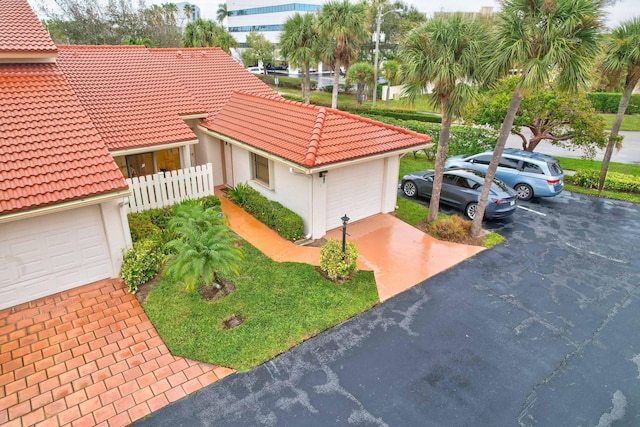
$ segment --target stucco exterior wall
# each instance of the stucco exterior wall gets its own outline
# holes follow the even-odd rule
[[[124,252],[132,246],[130,230],[124,207],[124,199],[115,199],[100,204],[100,209],[111,260],[113,271],[113,277],[118,277],[122,264]]]

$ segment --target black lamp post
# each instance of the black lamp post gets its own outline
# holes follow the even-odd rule
[[[346,253],[346,230],[347,224],[350,218],[345,214],[341,219],[343,223],[342,232],[342,247],[343,257]]]

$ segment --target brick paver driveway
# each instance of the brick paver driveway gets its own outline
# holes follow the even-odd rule
[[[171,355],[137,301],[119,280],[108,280],[78,288],[0,311],[0,425],[6,426],[124,426],[233,372],[229,369],[192,361]]]

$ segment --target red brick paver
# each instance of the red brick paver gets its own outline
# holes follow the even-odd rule
[[[111,427],[124,426],[166,405],[208,385],[234,372],[230,369],[193,361],[171,355],[135,298],[127,292],[123,283],[118,280],[107,280],[78,288],[0,311],[0,425],[17,426],[94,426],[102,423]]]

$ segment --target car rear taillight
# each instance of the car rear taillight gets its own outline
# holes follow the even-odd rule
[[[554,185],[559,183],[561,181],[558,179],[554,180],[547,180],[547,183],[551,185]]]
[[[506,204],[510,202],[508,200],[498,199],[492,199],[492,202],[499,205],[502,204]]]

